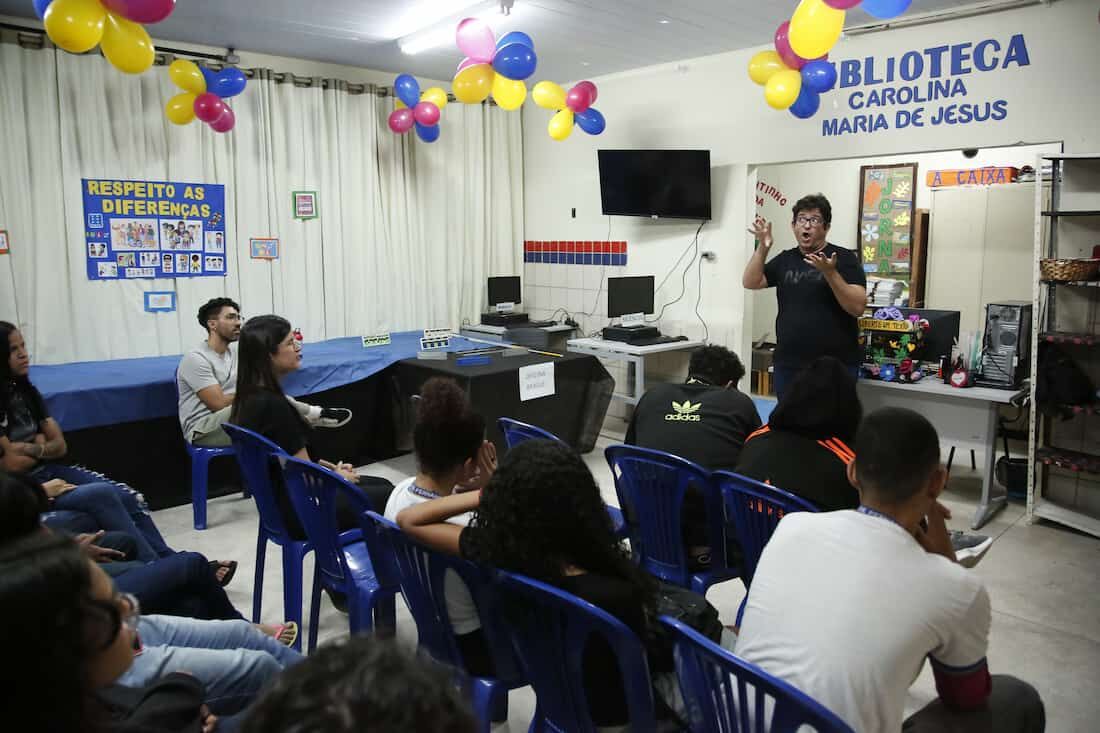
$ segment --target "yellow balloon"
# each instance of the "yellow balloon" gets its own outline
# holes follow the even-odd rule
[[[464,69],[456,75],[453,81],[453,92],[458,101],[467,104],[477,104],[486,100],[490,94],[495,73],[491,65],[487,64],[475,64]]]
[[[773,50],[765,50],[754,55],[750,61],[748,69],[749,75],[752,81],[763,86],[775,73],[788,69],[777,52]]]
[[[168,119],[173,123],[179,125],[184,125],[189,123],[195,119],[194,111],[193,107],[197,94],[189,92],[184,92],[173,97],[169,100],[165,108],[165,112]]]
[[[551,119],[548,126],[548,132],[551,138],[558,141],[566,140],[572,132],[574,124],[574,112],[567,108],[558,111]]]
[[[421,93],[421,101],[428,101],[433,103],[442,111],[445,107],[448,101],[447,93],[441,87],[432,87]]]
[[[196,95],[206,92],[205,78],[196,64],[190,60],[178,59],[170,64],[168,71],[172,82],[177,86],[186,91]]]
[[[509,79],[500,74],[496,74],[492,86],[492,96],[498,106],[507,111],[512,111],[522,107],[527,95],[527,89],[523,81]]]
[[[561,86],[553,82],[547,81],[540,81],[534,87],[532,91],[532,97],[535,103],[539,106],[547,109],[560,110],[566,106],[566,92]]]
[[[399,99],[395,97],[395,109],[399,110],[401,109],[405,109],[406,105]]]
[[[787,109],[794,103],[800,94],[802,81],[801,74],[797,71],[789,69],[775,73],[765,85],[765,99],[770,106],[776,109]]]
[[[53,43],[64,50],[74,53],[82,53],[90,50],[100,43],[103,36],[107,13],[98,0],[54,0],[48,7],[44,16],[44,25],[48,36]]]
[[[846,14],[844,10],[839,10],[829,6],[822,0],[801,0],[791,19],[788,36],[790,45],[794,52],[805,59],[816,59],[828,53],[838,40],[842,32]]]
[[[153,65],[155,54],[155,48],[151,39],[142,25],[128,20],[109,12],[101,45],[101,50],[109,62],[116,68],[125,73],[134,74],[142,73]]]

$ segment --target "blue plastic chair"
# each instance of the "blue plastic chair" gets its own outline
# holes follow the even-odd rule
[[[316,646],[319,627],[319,613],[322,587],[347,599],[350,634],[378,629],[392,634],[396,624],[395,606],[396,584],[382,585],[376,575],[368,548],[363,541],[361,529],[339,532],[336,510],[336,496],[342,492],[355,506],[358,513],[370,511],[373,505],[359,489],[337,474],[317,464],[292,457],[280,456],[278,460],[282,466],[288,494],[315,554],[314,582],[311,602],[308,650],[312,652]]]
[[[717,471],[711,477],[715,491],[722,497],[726,522],[733,526],[742,549],[741,577],[747,590],[750,585],[763,550],[783,516],[788,513],[801,511],[818,512],[817,508],[809,502],[789,492],[729,471]],[[736,616],[739,627],[747,598],[747,592]]]
[[[536,711],[529,730],[533,733],[548,731],[567,731],[571,733],[593,733],[597,730],[591,718],[584,685],[583,658],[585,647],[591,635],[603,637],[615,655],[621,675],[632,733],[648,733],[656,731],[654,698],[645,649],[636,634],[618,619],[590,603],[557,588],[524,576],[500,571],[500,582],[504,615],[521,668],[536,694]]]
[[[536,426],[509,418],[501,417],[498,421],[498,426],[504,436],[505,442],[508,449],[528,440],[542,439],[565,442],[552,433]]]
[[[482,622],[481,628],[494,664],[495,677],[470,677],[473,706],[482,731],[489,733],[491,721],[507,720],[507,691],[527,684],[519,675],[508,637],[503,634],[497,611],[497,593],[493,585],[491,572],[467,561],[432,550],[414,541],[392,522],[372,511],[362,517],[362,532],[374,558],[387,558],[376,563],[381,581],[398,584],[417,626],[419,647],[437,660],[457,669],[464,669],[464,661],[456,642],[446,603],[445,578],[448,571],[456,572],[470,592]]]
[[[617,445],[606,448],[605,455],[613,475],[620,505],[627,519],[627,531],[635,557],[646,571],[659,578],[704,595],[710,586],[738,576],[738,568],[729,565],[725,555],[726,536],[721,497],[713,488],[708,471],[696,464],[665,452],[628,445]],[[711,563],[708,569],[691,572],[684,542],[681,519],[683,499],[690,486],[702,493],[706,507],[708,543],[711,549]]]
[[[196,530],[205,530],[207,526],[207,509],[209,465],[210,461],[221,456],[233,456],[236,449],[232,446],[209,447],[192,445],[184,435],[184,442],[190,459],[191,469],[191,493],[193,509],[193,525]],[[178,369],[174,381],[178,397]],[[249,493],[246,486],[243,497],[248,498]]]
[[[852,729],[837,716],[822,705],[786,682],[772,676],[716,644],[685,624],[663,615],[660,620],[670,629],[673,639],[676,668],[691,733],[793,733],[805,725],[820,733],[855,733]]]
[[[268,540],[282,547],[283,575],[284,619],[298,622],[299,630],[303,627],[302,609],[303,601],[303,558],[313,549],[310,541],[293,538],[287,528],[277,501],[272,480],[272,470],[278,472],[277,457],[289,457],[281,448],[266,438],[252,431],[227,423],[223,427],[233,442],[243,482],[250,491],[257,505],[259,520],[253,602],[252,622],[259,623],[262,607],[263,574]],[[293,648],[301,650],[301,634],[300,634]]]

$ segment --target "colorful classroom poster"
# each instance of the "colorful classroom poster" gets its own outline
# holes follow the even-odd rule
[[[170,182],[82,179],[87,271],[90,280],[225,276],[225,243],[224,185]]]
[[[863,166],[860,170],[860,205],[858,230],[861,240],[861,259],[866,273],[908,282],[910,275],[911,244],[914,224],[913,219],[917,163]]]

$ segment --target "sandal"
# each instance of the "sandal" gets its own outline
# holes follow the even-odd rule
[[[229,562],[215,561],[210,561],[209,564],[211,571],[215,576],[215,578],[221,587],[227,586],[232,580],[238,567],[238,562],[234,560]],[[217,572],[224,568],[226,571],[222,578],[217,579]]]
[[[297,623],[293,621],[289,621],[275,627],[275,632],[272,638],[278,642],[288,647],[293,647],[297,641],[299,633],[299,628]],[[289,637],[283,638],[284,632],[289,632]]]

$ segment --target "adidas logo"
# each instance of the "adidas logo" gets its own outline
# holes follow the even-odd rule
[[[701,403],[692,404],[689,400],[685,400],[682,404],[673,400],[672,405],[674,412],[665,415],[665,421],[687,421],[696,422],[701,421],[701,416],[697,413],[701,407]]]

